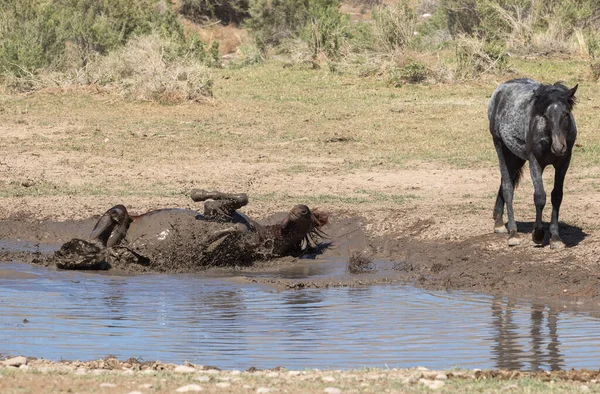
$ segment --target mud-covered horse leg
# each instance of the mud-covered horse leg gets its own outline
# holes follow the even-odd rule
[[[506,208],[508,219],[507,228],[509,235],[508,246],[517,246],[520,242],[517,233],[517,226],[514,218],[513,203],[514,188],[519,179],[521,169],[526,161],[516,156],[506,148],[500,140],[494,138],[494,144],[499,160],[499,166],[501,174],[501,187],[503,198]],[[496,224],[499,220],[496,216]]]
[[[119,244],[122,239],[125,238],[128,229],[132,221],[132,219],[123,205],[116,205],[105,212],[95,225],[89,237],[91,241],[99,244],[104,247],[111,247]]]
[[[535,244],[540,245],[543,243],[545,234],[544,234],[542,218],[542,213],[546,203],[546,193],[544,190],[542,174],[543,176],[543,169],[533,154],[529,160],[530,172],[534,188],[534,204],[536,208],[536,218],[532,235],[532,239]]]
[[[498,193],[495,205],[493,219],[494,217],[494,233],[506,233],[508,232],[505,225],[503,218],[504,212],[504,199],[503,194],[502,185],[501,183]]]
[[[559,235],[559,226],[558,221],[560,206],[562,202],[564,181],[570,162],[570,156],[563,165],[559,167],[555,167],[555,177],[553,190],[551,194],[552,210],[552,215],[550,225],[550,233],[551,235],[550,246],[553,249],[565,248],[565,245]]]
[[[236,210],[248,204],[248,197],[246,193],[236,194],[231,194],[214,191],[207,191],[199,189],[194,189],[191,193],[191,197],[193,201],[205,201],[204,206],[204,215],[208,220],[223,221],[231,221],[236,214]]]

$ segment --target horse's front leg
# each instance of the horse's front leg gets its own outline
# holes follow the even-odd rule
[[[570,162],[570,158],[569,157],[561,167],[555,167],[555,173],[554,188],[551,194],[552,210],[552,215],[550,225],[550,232],[551,236],[550,245],[551,249],[559,249],[565,247],[565,245],[559,235],[559,228],[558,221],[560,206],[562,202],[564,181]]]
[[[532,239],[534,243],[540,245],[543,243],[545,234],[544,233],[542,219],[542,212],[546,203],[546,194],[544,190],[542,174],[544,169],[540,165],[535,156],[531,155],[529,162],[531,176],[534,188],[534,202],[536,209],[536,218],[532,235]]]

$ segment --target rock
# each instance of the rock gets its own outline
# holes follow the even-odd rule
[[[145,384],[140,384],[138,387],[142,389],[148,389],[153,388],[153,384],[147,383]]]
[[[215,369],[210,369],[206,370],[200,371],[207,374],[219,374],[220,372],[219,370]]]
[[[188,384],[190,385],[183,386],[176,389],[176,392],[180,393],[189,392],[198,392],[203,390],[204,389],[200,386],[196,384]]]
[[[299,376],[301,373],[301,371],[288,371],[287,375],[288,374],[290,376]]]
[[[273,390],[270,388],[264,387],[260,387],[255,391],[259,394],[264,394],[269,393]]]
[[[231,387],[231,383],[227,382],[220,382],[216,384],[216,387],[221,388],[227,388]]]
[[[321,379],[325,382],[334,382],[337,380],[334,377],[330,376],[323,376]]]
[[[173,371],[177,373],[187,374],[190,373],[195,373],[196,371],[197,370],[193,367],[185,365],[178,365]]]
[[[133,391],[128,393],[129,394],[144,394],[139,391]]]
[[[134,371],[130,369],[126,369],[122,371],[121,374],[125,376],[130,376],[134,375]]]
[[[324,389],[324,393],[331,394],[340,394],[343,392],[338,388],[332,387],[328,387]]]
[[[105,388],[113,388],[117,387],[117,385],[113,383],[102,383],[101,382],[100,387]]]
[[[79,375],[78,376],[87,374],[87,369],[83,367],[78,368],[75,372],[75,375]]]
[[[242,388],[247,390],[252,389],[252,386],[248,385],[243,385]]]
[[[208,376],[202,375],[198,375],[200,376],[196,376],[195,375],[194,380],[201,382],[203,382],[205,383],[210,381],[210,377]]]
[[[435,376],[435,380],[446,380],[448,379],[447,375],[443,373],[440,373]]]
[[[156,371],[155,371],[152,369],[144,369],[146,370],[142,370],[140,373],[144,375],[154,375]]]
[[[415,369],[418,371],[428,371],[429,369],[425,367],[420,366]]]
[[[436,380],[420,379],[419,382],[420,383],[426,387],[432,390],[437,390],[441,388],[445,385],[445,382],[440,380]]]
[[[19,367],[22,365],[26,365],[27,361],[26,357],[20,356],[16,357],[4,360],[2,363],[6,366]]]
[[[582,385],[579,387],[579,391],[583,393],[586,392],[584,393],[590,392],[590,388],[586,385]]]
[[[234,376],[242,374],[241,373],[241,371],[237,370],[231,370],[229,373],[229,374]]]
[[[275,378],[279,376],[279,373],[274,371],[272,372],[270,372],[266,374],[266,377],[271,378]]]
[[[30,368],[31,367],[25,364],[22,365],[21,364],[18,368],[21,370],[29,370]]]

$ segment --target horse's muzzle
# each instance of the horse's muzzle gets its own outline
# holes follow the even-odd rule
[[[565,155],[567,151],[567,147],[566,144],[552,144],[551,149],[552,153],[557,156],[563,156]]]

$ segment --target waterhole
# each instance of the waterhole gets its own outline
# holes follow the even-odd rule
[[[177,363],[188,362],[230,369],[285,367],[291,369],[319,368],[402,367],[424,366],[432,369],[467,368],[502,368],[532,370],[545,369],[598,368],[599,343],[596,338],[598,319],[590,314],[563,311],[535,302],[460,292],[432,292],[405,285],[382,285],[366,287],[293,290],[282,291],[229,278],[198,275],[157,275],[117,276],[105,274],[56,270],[14,262],[0,263],[0,351],[2,355],[24,355],[56,360],[91,360],[113,355],[121,359],[158,360]],[[300,267],[286,274],[297,277],[326,274],[332,268],[316,269],[308,262],[300,262]]]

